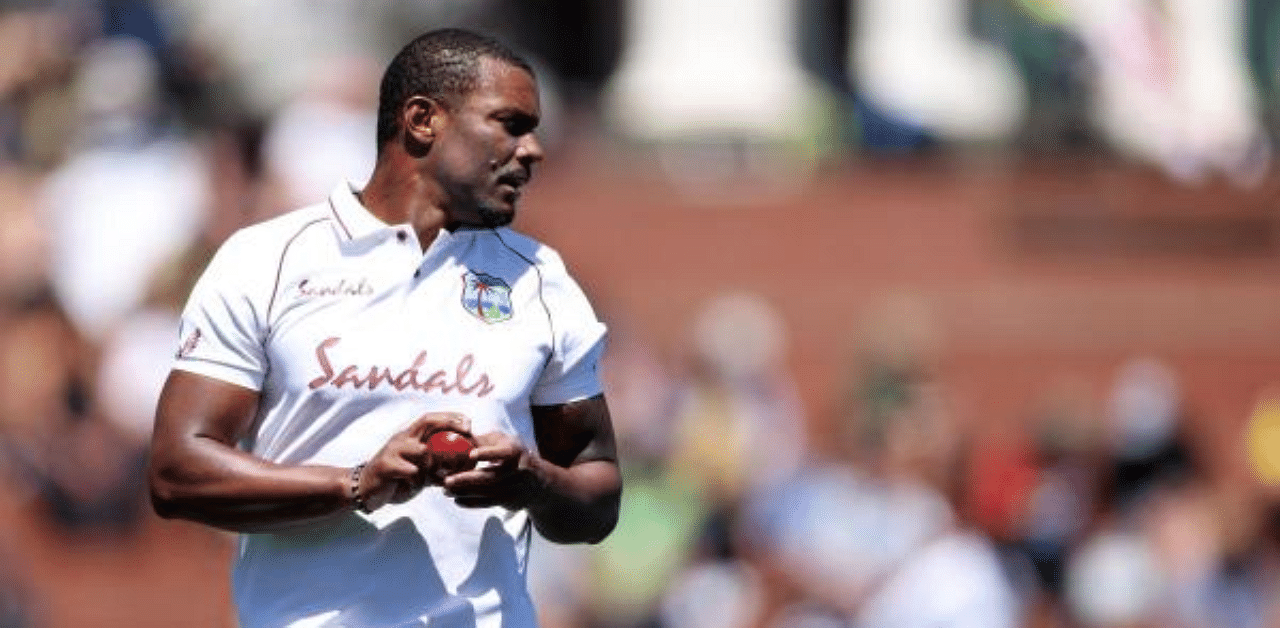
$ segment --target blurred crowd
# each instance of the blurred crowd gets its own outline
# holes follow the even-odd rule
[[[1072,382],[1044,391],[1044,401],[1011,424],[975,421],[939,369],[935,332],[913,307],[897,308],[898,317],[876,328],[857,346],[830,423],[812,422],[798,402],[786,362],[787,329],[770,303],[754,293],[724,293],[709,300],[691,332],[692,358],[680,368],[662,367],[644,347],[624,337],[615,346],[608,365],[627,482],[621,527],[601,550],[541,547],[531,568],[535,589],[546,601],[548,628],[610,627],[715,628],[916,628],[940,626],[986,628],[1259,628],[1280,625],[1280,502],[1273,491],[1280,407],[1266,392],[1239,443],[1247,477],[1221,461],[1205,433],[1196,431],[1177,371],[1159,358],[1136,356],[1117,367],[1101,396]],[[796,428],[827,424],[826,430]]]
[[[1280,125],[1280,6],[1266,0],[741,0],[409,1],[281,0],[269,6],[242,0],[27,0],[0,3],[0,474],[14,501],[31,505],[59,535],[110,541],[139,534],[149,516],[143,474],[154,402],[174,351],[176,313],[211,252],[237,227],[322,198],[341,177],[359,181],[372,169],[377,79],[384,60],[413,35],[437,25],[467,25],[500,35],[532,59],[544,84],[545,140],[552,148],[604,142],[650,153],[688,191],[785,190],[849,158],[952,152],[1011,155],[1080,154],[1144,161],[1186,184],[1220,176],[1248,186],[1266,172]],[[691,326],[688,361],[660,360],[623,321],[615,321],[607,373],[627,478],[622,527],[602,548],[538,547],[530,571],[550,628],[1167,626],[1204,628],[1278,625],[1280,513],[1211,474],[1184,431],[1177,373],[1157,361],[1136,360],[1117,373],[1103,420],[1068,402],[1027,420],[1027,433],[981,434],[956,418],[946,383],[933,376],[927,351],[869,345],[854,363],[830,433],[818,433],[786,368],[787,329],[770,304],[749,293],[712,298]],[[41,625],[40,611],[4,530],[0,529],[0,627]],[[1259,408],[1259,434],[1280,426],[1280,408]]]

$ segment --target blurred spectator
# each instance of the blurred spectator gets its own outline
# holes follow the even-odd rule
[[[618,527],[602,547],[556,545],[536,537],[530,553],[529,580],[542,625],[548,628],[576,628],[581,625],[636,626],[656,621],[662,592],[685,563],[695,541],[698,524],[707,513],[690,487],[668,474],[669,454],[676,441],[673,431],[676,378],[630,322],[606,315],[611,337],[601,366],[626,485]]]
[[[102,340],[95,373],[95,410],[124,437],[139,448],[149,446],[156,405],[172,361],[180,311],[197,279],[221,243],[235,230],[251,222],[271,215],[270,201],[264,199],[266,186],[259,164],[250,163],[256,136],[226,131],[208,141],[204,151],[206,176],[212,185],[206,212],[192,241],[163,261],[146,284],[144,296],[136,308]]]
[[[97,410],[117,431],[120,437],[140,447],[146,446],[150,441],[155,408],[172,360],[174,337],[177,321],[176,312],[149,308],[134,314],[117,327],[106,341],[95,377]]]
[[[1176,375],[1170,367],[1155,359],[1144,358],[1133,360],[1123,365],[1117,374],[1111,394],[1109,411],[1114,465],[1111,491],[1117,507],[1123,510],[1139,502],[1146,491],[1169,477],[1191,475],[1195,462],[1186,439],[1184,424],[1186,410]]]
[[[1067,598],[1074,618],[1084,626],[1091,628],[1118,628],[1126,626],[1147,626],[1154,628],[1165,624],[1153,621],[1160,589],[1163,585],[1163,578],[1150,547],[1140,535],[1129,530],[1104,529],[1093,535],[1089,539],[1071,559],[1067,571]]]
[[[955,531],[931,542],[913,553],[867,602],[857,624],[869,628],[910,628],[940,625],[977,628],[1013,628],[1022,625],[1021,606],[989,541],[977,533]]]
[[[705,625],[710,613],[724,626],[755,626],[764,585],[752,566],[740,555],[737,520],[743,492],[791,472],[807,447],[806,420],[785,367],[786,333],[780,316],[761,297],[743,292],[718,295],[705,305],[692,325],[693,367],[686,382],[674,381],[622,327],[618,343],[612,343],[605,374],[626,400],[630,390],[633,402],[620,404],[619,441],[626,484],[618,529],[590,558],[589,585],[582,595],[587,623],[606,626]],[[564,572],[564,563],[550,569]]]
[[[1064,3],[1044,0],[992,0],[974,3],[976,36],[1004,48],[1018,68],[1020,77],[1027,91],[1026,113],[1015,137],[1017,150],[1033,155],[1067,155],[1097,153],[1101,136],[1088,117],[1091,73],[1084,44],[1070,24]]]
[[[1223,520],[1228,511],[1203,480],[1192,479],[1173,482],[1165,481],[1158,492],[1149,499],[1143,519],[1157,565],[1167,584],[1160,599],[1161,607],[1178,625],[1223,627],[1260,625],[1261,591],[1252,591],[1250,586],[1236,587],[1233,595],[1225,596],[1226,527]]]
[[[634,325],[623,318],[606,316],[610,329],[609,344],[601,367],[621,459],[625,465],[664,465],[678,443],[676,423],[680,381],[673,369],[660,358]]]
[[[1094,120],[1117,150],[1156,164],[1182,182],[1196,182],[1219,173],[1241,183],[1256,184],[1266,171],[1272,149],[1261,128],[1257,99],[1247,74],[1243,0],[1062,0],[1073,28],[1084,43],[1097,72],[1092,86]]]
[[[61,7],[32,5],[0,11],[0,118],[0,138],[4,156],[25,165],[46,167],[62,158],[75,125],[71,123],[73,106],[67,78],[78,61],[77,50],[90,30],[87,6]]]
[[[105,530],[115,533],[132,532],[142,513],[144,445],[126,437],[92,410],[91,381],[83,360],[87,353],[76,331],[51,298],[47,294],[25,304],[12,314],[0,341],[0,414],[5,420],[3,436],[6,456],[18,482],[35,496],[45,515],[61,531],[79,534]]]
[[[717,560],[698,563],[683,572],[668,587],[662,609],[662,627],[671,628],[751,628],[757,624],[762,607],[763,596],[761,579],[751,567],[738,561]]]
[[[271,118],[264,139],[264,165],[272,184],[278,187],[281,198],[274,202],[283,210],[323,201],[332,189],[334,181],[349,180],[362,187],[371,173],[375,157],[376,98],[379,67],[367,56],[352,56],[334,59],[322,69],[317,68],[306,89]]]
[[[1245,428],[1244,436],[1249,468],[1254,479],[1263,486],[1274,491],[1280,484],[1280,390],[1271,389],[1263,391],[1255,402]]]
[[[693,559],[700,529],[712,511],[702,496],[683,478],[669,472],[665,466],[633,460],[623,466],[626,489],[623,494],[619,522],[611,536],[592,553],[583,611],[587,625],[621,628],[652,626],[659,620],[662,597],[671,584]]]
[[[757,562],[771,564],[781,590],[791,592],[777,600],[769,615],[781,626],[794,622],[823,624],[836,616],[849,625],[876,627],[940,625],[1018,626],[1021,605],[991,542],[957,518],[955,507],[960,439],[946,392],[929,371],[914,368],[928,360],[907,350],[909,333],[899,332],[895,341],[875,346],[849,383],[851,391],[832,434],[795,473],[752,493],[744,522],[748,544],[758,552]],[[887,309],[902,312],[903,302]],[[898,321],[910,327],[917,321]]]
[[[668,583],[662,596],[659,618],[663,628],[694,628],[704,626],[723,628],[755,628],[763,621],[768,593],[765,589],[765,580],[740,548],[738,504],[719,506],[710,511],[704,520],[682,570]]]
[[[665,173],[695,195],[721,199],[730,193],[739,203],[793,189],[808,176],[824,149],[822,143],[830,137],[834,110],[821,84],[801,69],[796,38],[799,31],[795,5],[784,0],[691,3],[678,0],[635,0],[629,1],[622,58],[605,91],[606,123],[623,137],[639,145],[657,148]]]
[[[121,434],[116,426],[93,414],[72,414],[67,422],[55,426],[47,444],[49,449],[40,455],[27,470],[50,522],[57,531],[91,538],[100,537],[109,541],[136,533],[145,513],[145,477],[146,451],[131,434]]]
[[[1280,42],[1280,29],[1276,28],[1280,20],[1280,5],[1270,0],[1246,0],[1244,8],[1245,54],[1259,98],[1263,123],[1273,144],[1280,136],[1280,54],[1276,53],[1275,45]]]
[[[627,0],[562,0],[552,3],[531,3],[524,0],[489,0],[485,2],[460,2],[471,9],[466,21],[482,30],[498,33],[534,63],[543,96],[543,122],[539,128],[539,140],[550,149],[548,159],[556,159],[555,143],[563,136],[573,136],[590,141],[600,130],[601,98],[607,84],[617,68],[622,52]]]
[[[1264,576],[1266,570],[1258,570],[1256,561],[1233,559],[1228,551],[1228,512],[1220,494],[1199,477],[1163,478],[1144,495],[1141,507],[1128,516],[1107,518],[1072,557],[1068,567],[1067,599],[1072,615],[1086,626],[1174,626],[1190,628],[1241,628],[1269,625],[1265,615],[1275,576]]]
[[[47,453],[54,426],[69,421],[70,414],[85,407],[85,383],[82,348],[78,336],[47,291],[24,294],[6,301],[0,315],[0,403],[0,435],[3,439],[4,454],[10,468],[34,464]]]
[[[48,251],[50,237],[48,231],[38,218],[33,199],[37,185],[37,179],[15,167],[0,162],[0,302],[19,301],[42,290],[47,285],[49,268]]]
[[[905,124],[951,142],[1008,142],[1020,125],[1025,111],[1026,89],[1006,53],[971,36],[968,27],[968,3],[964,0],[861,0],[852,3],[856,10],[849,51],[852,81],[873,109]]]
[[[52,237],[52,282],[58,298],[77,328],[93,342],[100,342],[144,299],[147,286],[162,264],[190,243],[203,219],[209,187],[202,157],[187,139],[166,124],[164,100],[158,90],[156,63],[144,45],[130,38],[104,41],[88,52],[76,83],[81,123],[76,152],[50,177],[41,196]]]
[[[1066,566],[1071,555],[1094,527],[1099,510],[1106,507],[1098,502],[1110,478],[1105,467],[1109,454],[1099,428],[1100,421],[1094,397],[1085,383],[1072,378],[1053,385],[1034,420],[1035,438],[1032,462],[1033,481],[1020,510],[1015,513],[1016,539],[1014,546],[1025,554],[1035,572],[1036,581],[1028,584],[1034,588],[1032,595],[1042,592],[1048,596],[1047,602],[1057,610],[1065,592]]]
[[[696,487],[712,503],[733,504],[749,489],[789,475],[800,463],[808,447],[808,422],[786,363],[789,349],[788,331],[780,314],[764,298],[752,293],[727,293],[715,296],[701,308],[693,322],[691,342],[694,352],[688,378],[677,407],[671,465],[674,473]]]
[[[306,89],[316,75],[336,70],[328,67],[330,60],[348,55],[369,53],[376,38],[373,27],[382,10],[381,6],[339,1],[310,2],[303,0],[280,0],[266,12],[257,2],[234,0],[212,3],[195,0],[168,0],[164,5],[166,18],[180,37],[190,46],[212,57],[216,64],[227,69],[231,80],[226,87],[247,107],[250,119],[265,119],[288,104]]]

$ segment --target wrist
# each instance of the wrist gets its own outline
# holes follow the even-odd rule
[[[366,501],[367,497],[362,490],[362,480],[367,463],[363,462],[351,468],[348,474],[347,481],[347,485],[348,497],[353,508],[357,511],[367,514],[373,512]]]

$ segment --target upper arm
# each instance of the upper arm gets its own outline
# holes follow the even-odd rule
[[[222,244],[191,291],[179,321],[180,344],[175,355],[175,364],[163,387],[156,413],[152,456],[172,463],[172,456],[190,452],[183,446],[200,443],[193,438],[202,437],[232,447],[247,434],[256,413],[260,390],[269,367],[264,338],[267,332],[265,313],[274,294],[276,275],[257,272],[259,268],[279,267],[282,250],[276,246],[269,230],[239,230]]]
[[[259,398],[257,391],[205,376],[175,369],[169,375],[163,388],[157,408],[152,446],[153,460],[165,464],[171,464],[177,461],[186,447],[197,438],[205,438],[232,447],[248,433],[255,415]]]
[[[568,467],[576,463],[597,460],[616,462],[616,445],[609,411],[603,393],[589,398],[567,403],[532,407],[534,432],[541,457],[559,466]]]
[[[610,415],[599,378],[598,367],[605,343],[606,327],[598,318],[585,294],[569,274],[558,254],[542,245],[538,250],[541,297],[548,314],[551,351],[530,396],[535,440],[542,458],[561,467],[568,467],[581,462],[602,461],[616,462],[616,449]]]

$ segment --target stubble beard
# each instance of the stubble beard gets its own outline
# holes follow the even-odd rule
[[[513,221],[515,214],[514,210],[505,212],[482,206],[477,209],[477,214],[481,226],[492,229],[509,225]]]

